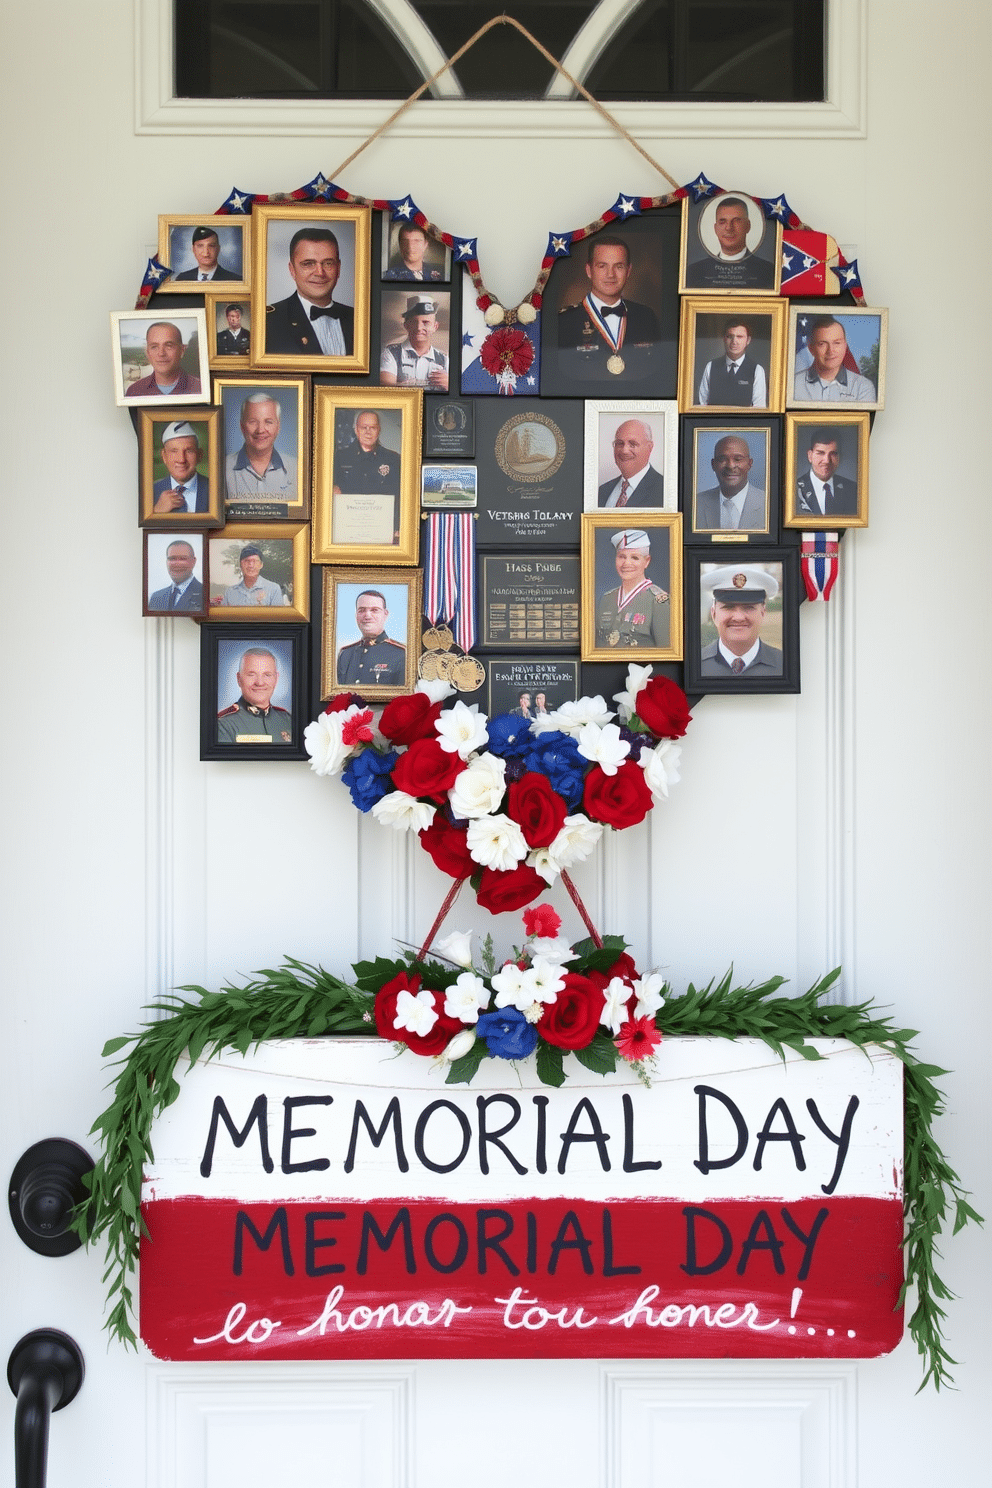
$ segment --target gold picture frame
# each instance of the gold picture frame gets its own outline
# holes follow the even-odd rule
[[[166,399],[159,399],[160,407],[142,407],[139,412],[139,527],[168,530],[177,533],[218,528],[224,525],[224,508],[220,449],[221,445],[220,410],[212,407],[170,408]],[[195,465],[196,482],[195,493],[190,495],[194,506],[183,511],[167,510],[163,499],[178,481],[188,482],[194,472],[187,467],[182,471],[174,464],[170,472],[163,453],[163,436],[173,424],[177,426],[169,447],[175,449],[174,437],[182,440],[191,437],[182,431],[188,425],[200,445],[200,456]]]
[[[231,292],[232,298],[247,295],[251,281],[250,218],[234,215],[208,214],[160,214],[158,221],[158,260],[173,272],[170,278],[156,286],[156,294]],[[209,229],[218,239],[212,279],[200,281],[198,277],[202,265],[198,262],[191,240],[197,229]]]
[[[625,517],[623,509],[583,513],[581,541],[581,658],[585,661],[680,661],[683,656],[683,549],[681,513],[638,510]],[[618,546],[611,539],[622,531],[646,534],[653,548],[642,576],[643,587],[633,591],[644,603],[619,605]],[[665,536],[655,546],[654,533]],[[654,574],[646,573],[651,563],[656,563]],[[636,539],[626,546],[639,550]]]
[[[783,412],[785,404],[785,347],[788,305],[783,299],[714,298],[708,295],[685,295],[681,303],[678,402],[680,412],[754,414]],[[736,362],[737,371],[730,375],[727,363]],[[763,388],[765,400],[753,401]]]
[[[832,412],[834,405],[820,404],[816,413],[786,414],[786,435],[784,527],[804,530],[829,530],[866,527],[868,523],[870,416],[868,412],[848,413]],[[819,508],[814,475],[821,485],[825,477],[829,484],[832,503],[825,513]]]
[[[321,638],[320,688],[322,700],[354,690],[370,700],[382,700],[415,690],[418,674],[422,609],[422,570],[407,571],[343,568],[325,568],[323,575],[320,634]],[[370,591],[383,601],[358,624],[358,599]],[[368,680],[378,673],[390,679],[382,684]],[[385,610],[385,626],[375,610]],[[402,643],[395,638],[400,633],[405,637]],[[393,653],[404,650],[402,658]]]
[[[338,387],[325,384],[315,387],[313,397],[314,467],[313,512],[313,560],[319,563],[414,565],[418,558],[423,392],[410,388]],[[367,450],[372,428],[364,415],[374,415],[379,421],[379,434]]]
[[[370,282],[371,228],[369,207],[292,204],[255,206],[252,213],[253,276],[251,290],[252,368],[325,373],[368,373],[370,364]],[[339,353],[324,353],[316,330],[317,320],[309,319],[298,295],[309,290],[308,300],[321,296],[311,308],[331,312],[322,326],[340,326],[344,350]],[[319,252],[307,261],[300,244],[308,241],[330,252],[326,260]],[[337,275],[333,275],[327,265],[337,259]],[[321,237],[307,239],[308,228]]]
[[[208,611],[211,621],[229,622],[249,620],[260,624],[308,621],[310,608],[309,524],[277,522],[236,522],[210,533],[207,538]],[[257,572],[246,572],[241,566],[241,555],[247,546],[261,549]],[[246,593],[258,592],[258,601],[241,603],[231,596],[233,590],[244,587],[247,578],[254,578]]]

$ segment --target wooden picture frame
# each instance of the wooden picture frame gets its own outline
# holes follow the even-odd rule
[[[254,623],[282,623],[309,620],[309,524],[249,523],[228,523],[221,531],[210,533],[207,540],[209,577],[208,606],[211,620],[224,623],[250,619]]]
[[[148,406],[140,409],[138,428],[139,450],[139,526],[143,528],[163,528],[179,531],[193,531],[221,527],[224,521],[220,450],[221,434],[219,410],[215,408],[185,409]],[[186,510],[175,510],[176,492],[179,486],[183,487],[179,500],[186,503]],[[199,455],[190,447],[193,440],[197,441]]]
[[[250,217],[231,214],[160,214],[158,221],[158,260],[171,270],[171,277],[156,286],[156,294],[229,292],[246,295],[251,287]],[[209,271],[214,276],[207,280],[199,280],[201,270]],[[211,244],[211,235],[217,240]]]
[[[682,517],[681,513],[638,511],[625,519],[623,510],[584,512],[582,524],[581,658],[586,661],[636,660],[640,662],[680,660],[683,654],[682,567]],[[639,573],[620,575],[621,549],[632,555],[635,566],[642,564],[639,554],[650,553],[646,564]],[[623,584],[636,580],[633,600],[618,604]],[[631,534],[629,540],[613,543],[620,533]],[[645,533],[651,546],[646,550],[642,544]]]
[[[422,571],[408,571],[342,568],[324,568],[321,601],[321,650],[320,693],[323,700],[352,689],[370,700],[382,700],[413,691],[417,681],[422,607]],[[359,599],[370,600],[359,616]]]
[[[371,237],[370,208],[357,206],[297,205],[257,205],[251,214],[253,266],[251,301],[253,329],[251,363],[253,369],[330,373],[368,373],[370,360],[370,271]],[[319,334],[336,335],[335,326],[341,331],[341,351],[324,352]],[[332,312],[315,320],[308,317],[297,290],[317,309]],[[320,237],[307,237],[308,229]]]
[[[679,408],[683,413],[740,414],[783,411],[785,386],[784,365],[787,304],[783,299],[725,299],[715,302],[711,296],[693,295],[682,298],[680,339]]]
[[[189,530],[177,531],[146,531],[143,535],[143,563],[142,614],[147,617],[170,619],[185,618],[204,619],[207,613],[207,574],[206,541],[203,532]]]
[[[820,404],[816,413],[787,413],[786,427],[784,527],[805,530],[829,530],[864,527],[868,525],[869,472],[868,449],[870,418],[869,413],[833,413]],[[830,495],[825,514],[818,503],[824,480],[829,484]]]
[[[249,370],[251,343],[251,304],[249,295],[206,293],[204,307],[206,312],[209,366],[214,371],[230,373]],[[238,319],[232,318],[236,310]]]
[[[392,565],[416,564],[418,553],[423,392],[413,388],[351,388],[321,384],[314,389],[314,447],[313,554],[314,562]],[[378,430],[374,432],[371,419],[378,421]]]

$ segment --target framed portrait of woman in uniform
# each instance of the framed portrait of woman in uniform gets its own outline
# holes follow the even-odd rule
[[[584,661],[607,661],[623,658],[642,662],[680,660],[683,654],[682,593],[682,517],[680,513],[637,511],[625,516],[624,511],[608,510],[582,514],[581,589],[581,656]]]
[[[423,393],[415,388],[342,388],[323,384],[314,389],[314,433],[313,558],[315,562],[402,565],[417,562]]]

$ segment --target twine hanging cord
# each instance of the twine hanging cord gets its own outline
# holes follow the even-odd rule
[[[496,26],[505,25],[511,26],[531,44],[573,88],[577,90],[596,110],[638,153],[677,190],[678,183],[633,137],[629,132],[579,81],[574,78],[532,34],[527,28],[514,18],[504,13],[491,19],[482,26],[429,78],[422,83],[410,96],[331,173],[331,180],[339,179],[344,170],[370,145],[393,125],[409,107],[421,97],[443,74],[454,66],[480,39]]]

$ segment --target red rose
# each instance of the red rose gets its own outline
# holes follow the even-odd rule
[[[540,938],[553,938],[557,936],[561,926],[561,918],[550,905],[541,905],[525,912],[523,917],[524,927],[527,935]]]
[[[620,829],[635,825],[644,819],[653,804],[651,792],[645,780],[644,772],[639,765],[628,759],[621,764],[614,775],[608,777],[599,765],[594,765],[585,779],[583,798],[583,809],[590,818]]]
[[[426,694],[416,693],[395,698],[386,705],[381,716],[379,727],[382,734],[395,744],[408,745],[419,739],[437,739],[434,724],[441,711],[441,702],[432,703]]]
[[[604,1006],[603,992],[588,977],[575,973],[565,973],[565,988],[557,993],[556,1002],[547,1005],[537,1025],[540,1036],[548,1043],[563,1049],[570,1050],[586,1047],[595,1035]]]
[[[650,679],[646,685],[635,697],[636,714],[652,733],[659,738],[677,738],[684,735],[691,718],[685,693],[676,683],[664,676],[657,676]]]
[[[452,1018],[444,1013],[445,994],[441,991],[433,991],[434,1007],[439,1016],[428,1034],[420,1036],[394,1026],[397,999],[400,992],[405,990],[415,996],[422,987],[419,975],[410,976],[406,973],[400,973],[380,989],[376,996],[374,1012],[379,1036],[392,1042],[404,1042],[415,1053],[426,1056],[438,1055],[446,1046],[455,1032],[463,1026],[458,1019]]]
[[[444,751],[436,738],[415,740],[393,768],[392,778],[397,788],[415,797],[429,797],[440,800],[465,767],[463,761],[455,754]]]
[[[421,844],[441,871],[457,879],[471,877],[479,868],[471,857],[467,847],[467,835],[465,830],[454,827],[437,812],[429,827],[420,831],[419,835]]]
[[[323,710],[325,714],[329,714],[345,710],[354,703],[364,705],[364,701],[359,695],[348,692],[336,696],[329,701]]]
[[[545,880],[530,866],[523,862],[505,873],[487,867],[483,870],[479,889],[476,896],[479,904],[493,914],[519,909],[539,896],[548,886]]]
[[[567,804],[551,786],[546,776],[536,772],[528,772],[509,786],[508,816],[519,825],[528,844],[533,848],[548,847],[557,835],[567,814]]]

